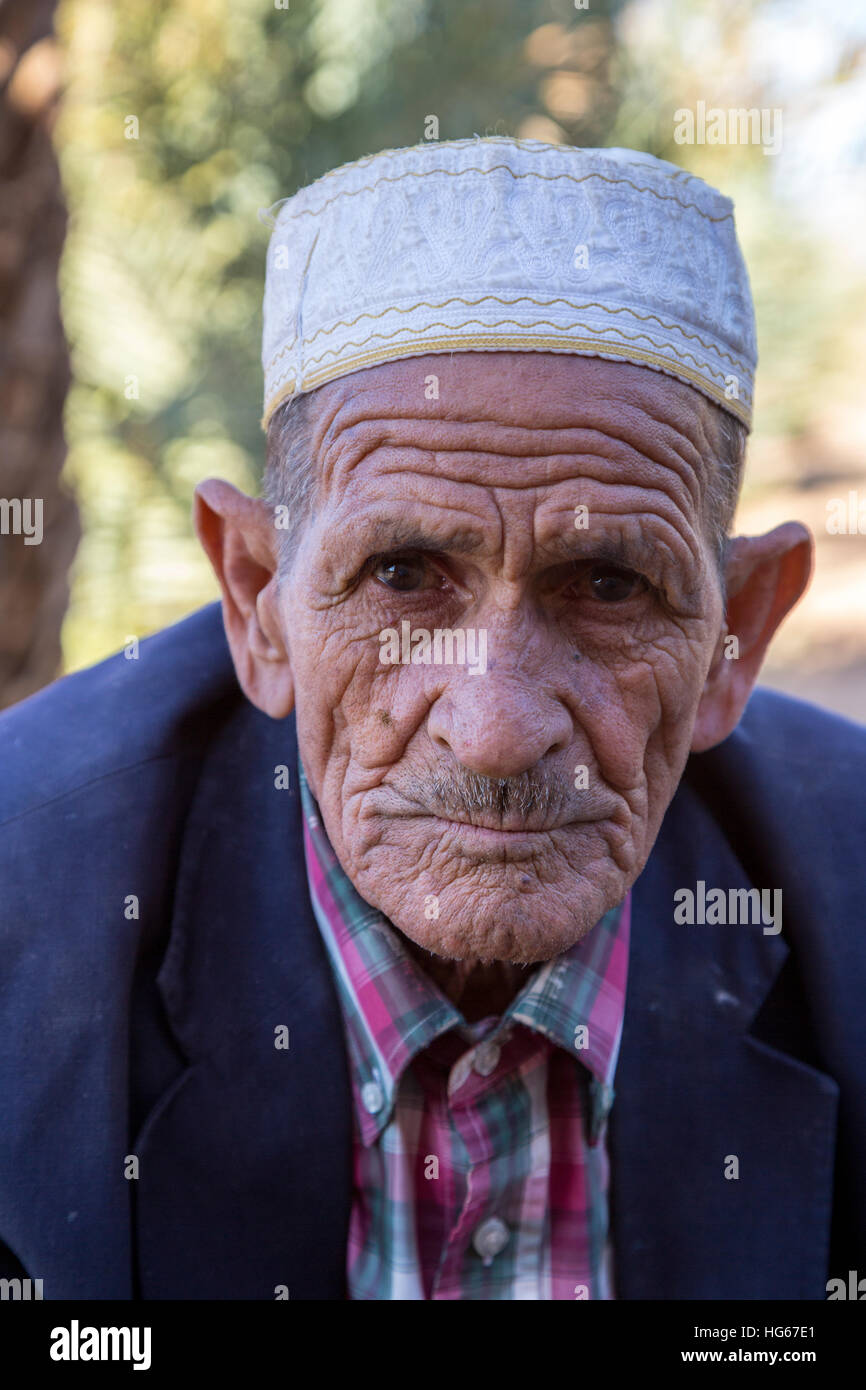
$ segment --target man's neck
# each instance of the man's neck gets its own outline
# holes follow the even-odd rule
[[[473,1023],[490,1016],[498,1016],[502,1014],[533,972],[538,968],[537,964],[521,965],[504,962],[485,963],[473,960],[450,960],[440,957],[421,947],[406,937],[401,938],[414,961],[460,1011],[467,1022]]]

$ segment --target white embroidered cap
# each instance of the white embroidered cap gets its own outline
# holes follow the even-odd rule
[[[392,359],[456,351],[525,351],[566,352],[632,362],[673,375],[695,387],[750,427],[757,352],[751,291],[735,232],[732,202],[700,179],[648,154],[622,149],[586,149],[496,137],[426,144],[369,156],[330,172],[278,205],[268,252],[263,314],[264,427],[280,403],[340,376]]]

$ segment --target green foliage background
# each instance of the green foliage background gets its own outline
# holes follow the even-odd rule
[[[217,592],[189,522],[193,487],[211,473],[255,492],[262,467],[260,332],[267,227],[258,212],[336,165],[380,149],[420,142],[428,115],[438,117],[440,139],[503,133],[586,144],[629,144],[677,160],[732,193],[755,289],[764,369],[757,436],[794,438],[815,430],[828,379],[848,357],[848,329],[866,305],[863,283],[839,276],[827,248],[799,231],[772,192],[772,163],[757,150],[682,149],[673,145],[673,110],[700,97],[748,105],[765,95],[729,77],[744,70],[743,37],[760,3],[720,6],[705,50],[690,40],[703,8],[686,0],[654,0],[650,7],[593,0],[586,11],[559,0],[290,0],[158,0],[65,0],[58,21],[68,63],[65,109],[57,134],[71,220],[62,271],[62,295],[75,379],[67,406],[68,475],[79,496],[84,530],[64,634],[67,667],[83,665],[181,616]],[[659,21],[646,30],[648,9]]]

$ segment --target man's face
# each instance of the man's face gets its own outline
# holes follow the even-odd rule
[[[574,945],[625,894],[643,867],[684,768],[699,700],[721,630],[724,600],[705,521],[706,476],[715,465],[713,407],[683,383],[634,365],[566,355],[466,353],[395,361],[330,383],[317,393],[314,438],[318,477],[315,509],[278,596],[279,619],[292,670],[301,756],[336,854],[361,895],[412,940],[446,958],[529,962],[547,959]],[[414,648],[418,629],[462,629],[486,664],[383,663],[381,633],[407,623]]]

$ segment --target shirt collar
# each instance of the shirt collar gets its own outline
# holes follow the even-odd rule
[[[376,1140],[391,1118],[398,1082],[408,1063],[437,1037],[455,1028],[467,1028],[462,1014],[409,956],[389,920],[360,896],[335,856],[299,758],[305,858],[312,905],[335,977],[346,1030],[353,1089],[362,1141],[368,1145]],[[589,934],[563,954],[539,967],[503,1014],[502,1027],[517,1022],[546,1037],[585,1065],[602,1095],[602,1110],[609,1110],[624,1013],[630,919],[630,894],[622,904],[608,912]]]
[[[509,1007],[506,1016],[547,1036],[552,1042],[579,1058],[601,1085],[612,1086],[621,1039],[627,977],[631,906],[630,892],[622,903],[607,912],[586,936],[564,953],[541,966]]]

